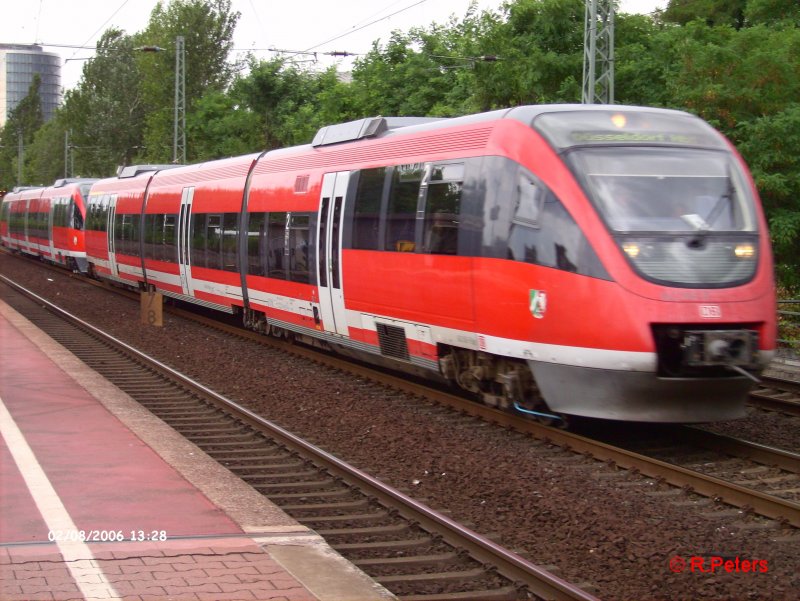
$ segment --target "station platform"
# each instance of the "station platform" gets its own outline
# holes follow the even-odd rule
[[[0,302],[0,587],[2,601],[56,601],[96,599],[202,601],[282,599],[318,601],[394,599],[392,595],[335,552],[317,534],[297,522],[72,355],[4,303]]]

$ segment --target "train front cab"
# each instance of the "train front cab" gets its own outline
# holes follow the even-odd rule
[[[85,233],[86,206],[89,190],[95,180],[83,179],[62,179],[56,181],[52,187],[46,189],[42,195],[49,209],[47,228],[48,238],[48,247],[42,255],[55,263],[83,273],[87,272],[88,265],[86,256]]]
[[[739,155],[720,134],[696,117],[674,111],[609,109],[541,112],[529,121],[563,161],[564,167],[548,174],[554,190],[567,204],[603,263],[609,277],[584,278],[577,289],[547,293],[547,316],[580,324],[573,331],[575,340],[583,340],[582,349],[551,346],[528,360],[537,383],[552,411],[596,417],[642,421],[701,422],[741,417],[752,380],[770,361],[775,349],[775,293],[769,237],[753,183]],[[572,295],[582,300],[566,314],[556,315],[556,305]]]

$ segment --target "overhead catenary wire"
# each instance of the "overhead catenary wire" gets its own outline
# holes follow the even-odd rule
[[[81,46],[82,48],[86,46],[99,32],[103,30],[108,23],[113,19],[120,10],[122,10],[129,1],[130,0],[123,0],[122,4],[118,7],[104,23],[93,33],[89,37]],[[77,52],[76,50],[70,58],[74,57]]]
[[[413,4],[378,19],[374,20],[359,27],[355,27],[346,32],[322,42],[314,45],[306,49],[306,51],[311,51],[314,49],[347,36],[382,21],[390,18],[426,2],[428,0],[419,0]]]

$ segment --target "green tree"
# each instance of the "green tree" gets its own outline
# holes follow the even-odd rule
[[[193,112],[187,117],[187,138],[193,140],[194,160],[202,161],[246,154],[260,149],[262,140],[260,133],[262,125],[262,121],[257,113],[238,99],[233,94],[212,90],[203,95],[196,103]]]
[[[160,1],[153,10],[147,27],[139,36],[144,46],[157,46],[165,51],[143,55],[140,65],[142,72],[142,94],[147,115],[144,139],[147,160],[164,163],[170,160],[172,152],[175,87],[175,43],[178,36],[184,36],[185,60],[185,89],[187,124],[194,106],[204,94],[214,91],[224,91],[231,78],[233,66],[228,63],[235,26],[241,14],[231,11],[231,0],[173,0],[166,6]],[[193,147],[195,140],[187,137],[187,159],[194,160]]]
[[[674,32],[675,59],[667,83],[671,105],[689,109],[730,133],[741,122],[777,113],[797,98],[800,93],[800,28],[775,29],[759,25],[737,31],[728,27],[708,28],[695,21]]]
[[[28,150],[30,160],[27,165],[28,181],[34,183],[42,185],[51,183],[65,175],[64,136],[66,129],[63,120],[64,113],[58,110],[54,117],[37,130],[33,142]]]
[[[38,74],[34,74],[28,93],[10,113],[4,127],[0,133],[0,187],[8,189],[18,184],[22,185],[30,181],[27,166],[31,161],[31,155],[28,151],[36,133],[44,122],[40,91],[42,77]],[[20,138],[21,137],[23,149],[22,181],[18,181],[19,165],[18,153]]]
[[[736,131],[740,150],[750,166],[768,216],[775,256],[778,277],[787,292],[800,294],[800,103],[795,102],[774,114],[740,124]]]
[[[721,25],[729,25],[738,29],[744,26],[745,20],[745,8],[748,0],[670,0],[667,7],[662,16],[665,21],[677,23],[683,25],[694,20],[701,20],[710,26]]]
[[[758,24],[774,24],[785,23],[788,25],[800,26],[800,4],[795,0],[748,0],[745,10],[745,17],[746,21],[749,25]]]
[[[280,59],[251,62],[248,76],[238,79],[231,88],[231,94],[237,98],[240,111],[244,106],[259,118],[260,148],[270,149],[310,142],[316,132],[321,126],[358,117],[351,108],[347,85],[340,81],[334,69],[319,73],[299,68]]]
[[[117,166],[131,163],[142,149],[145,119],[145,109],[141,89],[142,76],[138,65],[139,55],[134,49],[138,43],[136,36],[129,36],[117,29],[112,28],[103,33],[98,43],[95,57],[84,66],[81,80],[77,88],[68,92],[61,110],[64,130],[70,129],[72,133],[70,141],[74,148],[76,173],[88,176],[107,176],[114,172]]]
[[[477,104],[484,109],[527,104],[580,101],[583,50],[584,3],[580,0],[517,0],[503,5],[505,20],[498,21],[493,29],[488,30],[490,37],[485,46],[487,53],[500,56],[502,60],[493,65],[488,65],[478,73]]]

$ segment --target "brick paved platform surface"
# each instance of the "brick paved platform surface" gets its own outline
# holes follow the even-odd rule
[[[27,601],[38,599],[63,601],[84,599],[87,592],[94,598],[122,599],[126,601],[199,600],[303,600],[317,598],[259,545],[236,539],[191,540],[182,548],[168,544],[137,548],[134,543],[126,550],[113,545],[113,550],[96,549],[92,560],[75,560],[66,565],[61,555],[52,549],[6,548],[0,556],[0,571],[2,578],[0,597],[4,601]],[[102,584],[98,571],[104,576],[108,585]]]
[[[139,600],[290,600],[351,601],[393,598],[389,593],[336,553],[317,534],[298,523],[65,350],[0,301],[0,593],[1,601],[110,599]],[[124,539],[111,542],[69,540],[69,533],[94,531],[119,532]]]

